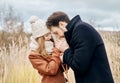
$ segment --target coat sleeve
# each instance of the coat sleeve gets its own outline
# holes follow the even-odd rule
[[[65,51],[63,57],[63,62],[69,65],[74,71],[74,72],[78,72],[82,75],[89,69],[91,62],[91,60],[93,56],[93,54],[95,47],[94,37],[92,35],[90,30],[86,28],[88,27],[85,26],[78,26],[74,31],[73,35],[72,36],[72,41],[71,39],[72,43],[71,44],[73,45],[73,49],[70,48]]]
[[[56,75],[57,72],[59,68],[60,64],[60,58],[56,56],[53,56],[48,60],[38,55],[32,53],[29,55],[29,59],[33,67],[38,70],[38,72],[44,75]],[[56,54],[56,52],[53,52],[53,54]]]

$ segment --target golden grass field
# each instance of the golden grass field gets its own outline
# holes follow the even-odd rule
[[[21,33],[16,35],[16,33],[12,33],[12,34],[4,32],[1,32],[0,35],[0,83],[40,83],[41,77],[37,72],[38,71],[34,70],[30,63],[28,59],[29,49],[29,38],[25,33]],[[106,48],[110,65],[115,82],[116,83],[120,83],[120,32],[110,32],[100,31],[100,33],[102,36],[105,43]],[[70,83],[74,83],[74,78],[72,70],[69,70],[69,77]]]

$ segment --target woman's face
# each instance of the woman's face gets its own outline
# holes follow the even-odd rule
[[[51,33],[48,33],[44,35],[45,41],[49,41],[51,38]]]

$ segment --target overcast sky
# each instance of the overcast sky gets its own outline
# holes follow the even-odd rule
[[[12,5],[14,9],[21,17],[25,22],[28,20],[31,15],[36,15],[40,17],[42,19],[46,20],[48,16],[52,13],[56,11],[62,11],[67,13],[70,17],[71,18],[78,14],[80,15],[81,19],[85,21],[89,21],[90,19],[94,20],[96,24],[101,26],[105,28],[111,28],[115,29],[118,25],[120,29],[120,0],[0,0],[0,5],[4,5],[2,4],[7,3],[13,4]]]

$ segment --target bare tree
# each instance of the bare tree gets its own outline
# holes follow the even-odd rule
[[[2,8],[0,12],[1,16],[0,14],[1,24],[2,24],[5,31],[11,32],[12,30],[12,32],[15,31],[19,30],[19,28],[23,28],[23,23],[20,17],[16,11],[15,11],[13,6],[10,4],[5,2],[3,6],[2,4]]]

